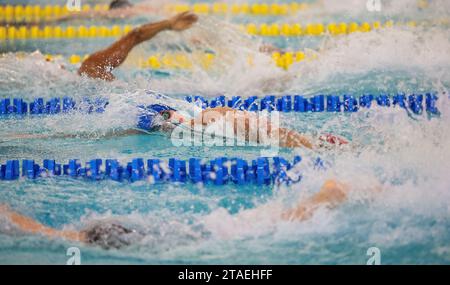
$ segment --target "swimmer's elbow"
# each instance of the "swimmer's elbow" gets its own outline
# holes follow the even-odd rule
[[[85,76],[94,79],[100,79],[106,81],[110,81],[110,82],[115,80],[115,76],[110,72],[106,71],[100,67],[94,66],[89,62],[86,60],[81,66],[78,70],[78,72],[77,72],[79,76]]]

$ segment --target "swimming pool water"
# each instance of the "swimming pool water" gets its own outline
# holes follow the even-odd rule
[[[118,183],[111,181],[92,182],[62,178],[0,182],[0,202],[49,226],[60,228],[80,229],[98,220],[113,220],[137,228],[146,235],[142,241],[121,250],[110,250],[20,233],[12,228],[4,217],[0,217],[0,263],[65,264],[67,247],[74,246],[81,248],[82,264],[183,264],[187,263],[216,264],[366,264],[366,249],[376,246],[381,250],[383,264],[447,264],[450,260],[450,198],[448,172],[450,168],[450,113],[448,91],[450,84],[450,36],[448,26],[439,24],[423,27],[395,27],[391,29],[334,37],[289,39],[273,38],[250,38],[229,27],[229,22],[312,22],[380,20],[436,20],[447,16],[450,9],[448,1],[431,1],[427,9],[418,9],[412,1],[386,1],[385,10],[378,14],[370,13],[357,1],[326,1],[323,7],[288,18],[238,18],[203,17],[198,25],[182,35],[167,33],[137,48],[130,56],[129,61],[148,53],[178,50],[187,47],[193,51],[214,50],[220,62],[210,70],[195,69],[191,71],[167,70],[165,75],[134,68],[130,63],[116,71],[117,82],[107,83],[78,77],[69,62],[45,62],[43,54],[87,54],[110,43],[113,39],[103,39],[0,42],[2,52],[40,50],[19,60],[14,53],[0,56],[0,98],[20,97],[25,99],[61,97],[105,97],[111,102],[105,113],[87,116],[82,114],[0,119],[0,163],[10,159],[55,159],[61,163],[75,157],[85,161],[98,157],[128,160],[138,157],[179,158],[201,157],[207,159],[224,156],[252,159],[260,155],[261,147],[174,147],[167,136],[160,133],[114,138],[101,137],[110,130],[134,127],[133,114],[136,105],[154,100],[144,92],[149,88],[176,98],[188,94],[212,97],[219,95],[236,96],[297,94],[312,95],[321,94],[404,93],[439,92],[439,117],[411,115],[400,109],[373,108],[352,114],[308,114],[290,113],[281,115],[282,125],[314,137],[329,132],[351,139],[351,146],[341,149],[311,151],[300,149],[282,149],[280,155],[290,159],[297,155],[302,155],[303,182],[289,186],[225,186],[178,184]],[[317,191],[327,178],[335,178],[350,184],[356,191],[343,206],[333,210],[321,209],[311,220],[304,222],[286,222],[276,218],[283,209],[287,209],[301,199]],[[258,54],[257,44],[264,41],[292,50],[309,49],[317,50],[318,58],[295,64],[287,71],[274,67],[269,56]],[[15,139],[10,137],[16,133],[89,134],[89,138],[51,139]],[[311,167],[317,156],[327,161],[328,169],[319,171]],[[193,36],[204,41],[201,47],[188,43]],[[249,53],[255,57],[252,67],[245,63]],[[372,193],[377,186],[384,190],[378,194]]]

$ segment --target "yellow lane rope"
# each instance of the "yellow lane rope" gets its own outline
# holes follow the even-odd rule
[[[176,12],[192,11],[198,14],[205,15],[233,15],[238,16],[242,15],[251,16],[290,16],[309,9],[314,6],[318,6],[320,3],[310,3],[294,1],[286,3],[267,3],[263,2],[257,3],[229,3],[218,1],[216,2],[204,2],[192,4],[183,3],[169,4],[165,5],[163,9],[167,12],[178,13]],[[41,22],[65,16],[71,13],[76,13],[79,11],[69,11],[66,5],[0,5],[0,23],[10,24],[11,23],[32,23]],[[107,11],[109,7],[105,4],[87,5],[80,6],[80,11]],[[426,9],[429,5],[429,0],[417,0],[417,7],[421,9]]]
[[[160,53],[152,54],[147,57],[142,57],[131,59],[137,68],[149,69],[153,69],[157,70],[162,69],[170,69],[187,70],[192,69],[196,66],[205,69],[212,67],[217,58],[215,54],[209,53]],[[271,56],[275,65],[286,70],[293,64],[307,60],[313,60],[318,57],[318,53],[314,51],[298,51],[294,52],[287,52],[283,53],[277,52],[273,52]],[[90,55],[75,55],[67,56],[46,54],[44,55],[46,60],[51,62],[60,59],[62,59],[74,65],[79,64]],[[22,52],[18,52],[15,54],[18,59],[23,59],[27,54]],[[247,64],[252,65],[253,63],[253,59],[250,55],[247,59]]]
[[[223,15],[227,14],[236,15],[261,16],[284,16],[293,15],[308,8],[311,4],[295,2],[287,3],[255,3],[251,4],[245,3],[234,3],[215,2],[211,3],[179,4],[169,4],[164,7],[165,11],[174,13],[188,11],[192,11],[201,15],[213,14],[218,15]],[[32,23],[41,22],[65,16],[71,13],[77,13],[77,11],[71,11],[64,5],[48,5],[44,6],[36,5],[4,5],[0,7],[0,23]],[[108,11],[108,5],[100,4],[95,5],[83,5],[80,10],[85,12],[90,11]]]
[[[333,23],[325,24],[321,23],[301,25],[296,23],[292,24],[248,24],[239,26],[241,30],[251,35],[270,37],[290,37],[313,36],[320,36],[329,35],[336,36],[350,34],[357,32],[367,32],[395,26],[405,26],[414,27],[427,24],[427,22],[417,22],[413,21],[407,22],[396,22],[390,21],[382,22],[376,21],[371,23],[367,22],[357,23],[358,22],[343,23]],[[10,27],[0,26],[0,40],[31,39],[39,39],[62,38],[68,39],[75,38],[94,38],[119,37],[129,32],[134,27],[130,25],[119,26],[115,25],[110,27],[93,25],[89,26],[80,25],[82,26],[46,26],[42,27],[36,26],[19,26],[21,27],[8,26]],[[442,20],[438,24],[448,24],[448,20]]]

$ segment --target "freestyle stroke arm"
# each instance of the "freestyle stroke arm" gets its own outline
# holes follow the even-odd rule
[[[286,147],[290,148],[301,147],[312,149],[313,147],[312,143],[307,138],[296,131],[284,128],[275,127],[268,121],[263,121],[256,115],[249,112],[240,111],[227,107],[220,107],[203,110],[197,117],[190,121],[191,128],[197,125],[207,126],[213,123],[225,119],[230,119],[234,120],[234,134],[236,135],[238,131],[238,124],[240,124],[244,121],[246,141],[250,139],[250,123],[256,124],[260,128],[261,128],[260,124],[265,124],[267,131],[267,135],[272,138],[279,138],[279,147]],[[259,133],[257,137],[257,142],[260,143]]]
[[[82,64],[77,74],[88,76],[87,77],[111,81],[115,79],[114,75],[110,72],[115,68],[121,65],[125,60],[133,48],[143,42],[150,40],[159,33],[166,30],[181,31],[189,28],[199,19],[196,15],[188,12],[184,12],[169,19],[154,23],[146,24],[134,29],[129,33],[105,49],[99,51],[89,56]]]

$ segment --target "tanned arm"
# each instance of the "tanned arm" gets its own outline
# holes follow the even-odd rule
[[[63,238],[69,240],[76,241],[80,241],[80,242],[84,240],[84,236],[82,233],[75,231],[63,231],[55,229],[45,226],[34,220],[28,217],[22,215],[11,210],[5,205],[0,205],[0,214],[7,217],[10,221],[13,224],[22,231],[33,234],[39,234],[50,237],[57,238]]]
[[[161,32],[167,30],[181,31],[189,28],[199,19],[196,15],[188,12],[184,12],[173,17],[173,18],[155,23],[146,24],[133,30],[107,48],[90,55],[82,64],[78,72],[79,74],[94,78],[110,81],[114,80],[115,78],[111,71],[123,63],[132,49],[141,43],[149,40]]]
[[[318,209],[322,206],[330,208],[335,208],[346,201],[348,197],[349,187],[342,183],[338,182],[334,180],[327,180],[324,184],[319,192],[308,199],[300,203],[294,208],[287,211],[282,214],[282,219],[287,220],[293,221],[295,220],[299,221],[303,221],[311,218],[317,209]]]

